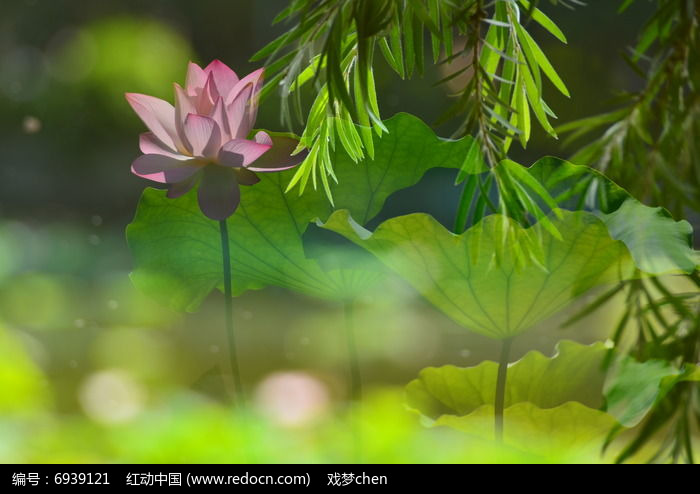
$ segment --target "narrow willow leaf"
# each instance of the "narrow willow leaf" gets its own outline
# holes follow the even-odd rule
[[[403,12],[402,32],[403,36],[403,50],[405,57],[405,72],[408,78],[412,77],[415,65],[416,65],[416,56],[414,38],[417,35],[414,31],[414,27],[413,10],[411,4],[407,4]]]
[[[266,45],[250,57],[250,62],[256,62],[264,60],[272,55],[282,47],[301,35],[301,31],[295,31],[286,32]]]
[[[356,108],[349,94],[346,80],[343,72],[343,68],[348,61],[342,59],[342,47],[343,43],[342,34],[342,24],[339,16],[333,21],[328,38],[326,48],[327,59],[326,68],[327,85],[329,94],[329,101],[334,102],[337,100],[349,111],[353,120],[357,121],[358,117],[356,113]]]
[[[409,5],[412,7],[415,14],[416,21],[421,24],[421,33],[423,30],[422,25],[427,27],[431,33],[437,36],[441,34],[438,26],[432,18],[428,9],[422,0],[408,0]]]
[[[547,132],[554,137],[557,137],[556,133],[547,118],[539,91],[530,71],[524,68],[519,72],[522,74],[525,85],[526,95],[532,109],[537,119],[544,129]]]
[[[511,190],[514,190],[516,196],[522,203],[526,212],[530,213],[535,219],[545,229],[555,238],[559,240],[562,240],[560,233],[548,217],[539,207],[524,188],[517,180],[513,180],[513,186]]]
[[[514,176],[517,181],[526,185],[530,189],[552,209],[556,214],[559,210],[558,205],[549,192],[543,185],[528,172],[526,168],[519,164],[510,160],[505,160],[500,163],[500,165],[506,168],[508,172]]]
[[[349,157],[356,163],[363,156],[361,144],[359,147],[352,134],[354,130],[354,124],[350,121],[340,118],[334,118],[335,125],[334,123],[335,134],[337,135]]]
[[[564,321],[561,325],[562,328],[567,327],[584,318],[612,299],[617,294],[626,286],[622,283],[621,283],[601,295],[590,304],[586,305],[584,309],[576,313]]]
[[[539,24],[551,34],[562,42],[566,44],[567,40],[564,34],[556,24],[540,10],[537,7],[532,10],[532,19]],[[518,0],[529,12],[531,8],[531,3],[527,0]]]
[[[463,187],[462,193],[460,198],[459,205],[452,231],[457,234],[461,233],[466,229],[469,212],[473,201],[478,179],[478,176],[469,174]]]
[[[433,85],[436,86],[441,85],[459,76],[472,68],[471,64],[461,68],[450,73],[450,74],[434,83]]]
[[[479,192],[476,204],[475,204],[473,217],[471,223],[476,224],[482,220],[485,215],[487,207],[490,207],[492,212],[496,212],[497,208],[493,204],[490,199],[489,194],[492,186],[493,178],[493,174],[489,174],[483,182],[480,176],[478,182]]]
[[[279,73],[274,75],[271,79],[267,80],[265,84],[261,90],[258,97],[260,102],[264,101],[275,91],[279,88],[280,81],[284,79],[285,75],[283,71]]]
[[[310,150],[309,154],[296,173],[292,178],[287,186],[286,192],[291,190],[295,185],[298,180],[299,183],[299,196],[301,196],[304,192],[309,179],[313,174],[315,175],[318,166],[320,143],[317,139]]]
[[[646,27],[642,33],[640,37],[639,41],[635,48],[635,54],[633,60],[638,61],[641,57],[654,42],[658,38],[659,34],[659,27],[657,19],[653,19]]]
[[[373,71],[370,67],[367,74],[368,101],[370,110],[370,117],[373,122],[373,128],[378,136],[381,137],[383,132],[386,132],[387,130],[380,118],[380,115],[377,97]]]
[[[564,142],[565,145],[578,138],[604,125],[619,121],[625,117],[629,112],[628,108],[624,108],[616,111],[585,118],[570,122],[557,126],[556,131],[559,133],[565,133],[572,132],[572,135],[567,138]]]
[[[521,79],[519,78],[517,82],[516,87],[514,90],[515,98],[515,103],[518,119],[518,125],[521,130],[520,139],[521,144],[525,149],[530,138],[531,130],[530,110],[527,101],[526,91]]]
[[[546,114],[547,115],[554,119],[558,118],[556,114],[554,112],[543,99],[541,100],[542,106]]]
[[[448,58],[453,55],[453,29],[452,13],[451,9],[448,7],[442,10],[443,23],[442,28],[442,40],[444,48],[445,53]]]
[[[466,176],[478,174],[481,174],[489,169],[485,161],[478,141],[474,140],[468,150],[465,156],[459,172],[456,178],[455,185],[459,184],[464,180]]]
[[[439,59],[441,42],[443,33],[440,32],[440,0],[429,0],[428,5],[430,18],[432,22],[437,28],[437,32],[431,32],[431,45],[433,57],[433,62],[437,63]]]
[[[402,79],[406,77],[406,72],[404,60],[404,52],[401,40],[401,28],[400,15],[397,8],[397,10],[394,15],[394,20],[391,27],[389,38],[390,45],[393,57],[397,64],[398,73]]]
[[[324,85],[315,99],[310,110],[306,126],[300,140],[299,149],[310,148],[315,140],[320,130],[321,123],[327,116],[328,94],[326,86]]]
[[[372,129],[369,114],[367,110],[367,105],[364,100],[364,96],[361,89],[359,76],[359,72],[355,70],[353,77],[354,77],[354,81],[353,85],[355,98],[359,109],[358,114],[359,130],[361,138],[368,156],[372,159],[374,158],[374,145],[372,133]]]
[[[314,77],[318,71],[323,69],[320,63],[321,59],[320,55],[316,55],[309,64],[294,80],[289,87],[289,91],[293,92],[302,87]]]
[[[495,80],[501,80],[502,83],[499,89],[499,100],[503,103],[496,103],[495,106],[498,110],[498,113],[504,118],[508,118],[509,114],[515,113],[515,109],[512,104],[506,103],[514,101],[510,94],[515,90],[514,84],[517,77],[516,64],[515,64],[507,60],[503,60],[502,77],[499,77]],[[509,126],[517,128],[519,130],[514,134],[519,135],[523,132],[519,126],[515,125],[515,121],[509,122]],[[510,43],[507,48],[510,49]]]
[[[538,61],[533,48],[528,41],[526,31],[511,15],[511,21],[514,24],[517,35],[521,53],[524,54],[523,62],[526,60],[538,92],[541,99],[542,91],[542,86],[540,68]]]
[[[401,71],[394,55],[391,50],[389,43],[386,38],[382,38],[379,42],[380,49],[385,59],[389,65],[397,74],[401,75]]]
[[[275,17],[272,22],[273,25],[278,23],[285,19],[286,19],[298,12],[306,5],[304,1],[294,1],[287,7],[276,16]]]
[[[620,14],[627,10],[634,2],[636,0],[624,0],[624,1],[620,6],[617,13]]]
[[[498,29],[494,26],[490,26],[485,37],[480,56],[479,57],[479,62],[486,72],[491,73],[495,73],[497,69],[502,54],[504,54],[505,46],[500,39],[498,35]]]
[[[514,135],[518,135],[522,132],[517,127],[513,125],[502,116],[495,110],[489,107],[486,107],[486,112],[491,116],[493,120],[499,123],[506,131],[510,131]]]
[[[334,135],[334,131],[330,128],[334,120],[333,118],[327,118],[324,122],[321,133],[319,137],[319,156],[322,166],[320,171],[320,175],[326,196],[331,205],[334,206],[333,196],[330,190],[327,178],[328,178],[329,169],[332,173],[332,167],[330,155],[330,149],[333,145],[329,135]],[[317,189],[316,176],[314,172],[314,189]]]
[[[422,20],[416,15],[413,19],[414,26],[413,27],[413,38],[415,57],[415,66],[418,73],[421,77],[424,73],[425,56],[424,49],[425,40],[424,37],[424,27],[421,22]]]
[[[526,44],[528,45],[535,60],[545,74],[559,91],[567,97],[571,97],[569,91],[544,53],[536,42],[525,29],[520,28],[519,31]]]
[[[501,21],[494,19],[485,18],[483,21],[484,22],[491,25],[498,27],[506,28],[510,28],[511,26],[509,23]]]

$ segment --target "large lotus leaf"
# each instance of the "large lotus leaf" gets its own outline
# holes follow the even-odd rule
[[[524,331],[568,304],[573,299],[594,286],[614,282],[631,275],[632,271],[628,252],[622,243],[611,238],[603,222],[591,213],[560,211],[560,218],[552,220],[563,240],[557,239],[539,223],[528,229],[501,215],[489,216],[459,236],[451,233],[428,214],[414,214],[393,218],[384,222],[372,233],[354,222],[348,211],[336,211],[323,226],[337,232],[371,252],[447,315],[466,328],[493,338],[508,338]],[[541,239],[542,263],[521,255],[520,247],[534,238]]]
[[[575,462],[592,460],[600,450],[608,433],[617,423],[614,417],[606,413],[575,402],[568,402],[553,408],[543,409],[531,403],[521,402],[504,410],[504,422],[503,441],[506,445],[515,447],[525,452],[560,461],[564,458]],[[433,425],[450,427],[477,437],[493,440],[494,436],[493,418],[494,414],[493,405],[484,405],[467,416],[443,415]]]
[[[553,157],[543,157],[528,168],[529,173],[545,187],[560,208],[570,210],[578,210],[599,211],[606,214],[616,211],[626,200],[631,197],[629,193],[596,170],[585,166],[575,165],[565,160]]]
[[[554,356],[548,357],[537,351],[528,352],[523,358],[509,365],[505,398],[505,408],[521,402],[529,402],[541,408],[552,408],[570,401],[576,401],[593,408],[601,408],[604,403],[602,392],[606,376],[603,366],[608,350],[603,343],[596,343],[590,346],[568,341],[560,341]],[[492,361],[485,361],[473,367],[463,368],[453,366],[429,367],[422,370],[417,378],[406,386],[407,405],[436,420],[441,415],[467,415],[485,405],[494,404],[498,364]]]
[[[546,409],[557,407],[569,402],[576,402],[591,408],[602,408],[624,426],[630,427],[637,424],[654,404],[676,383],[682,380],[692,380],[692,368],[682,372],[663,360],[636,361],[630,357],[614,353],[602,343],[584,345],[570,341],[560,341],[554,356],[548,357],[536,351],[529,352],[523,358],[509,365],[505,397],[505,408],[524,402],[530,403],[539,408]],[[442,415],[457,416],[468,415],[484,406],[494,404],[498,364],[492,361],[485,361],[474,367],[460,368],[454,366],[430,367],[422,370],[417,378],[406,386],[406,398],[409,406],[432,420],[438,420]],[[606,361],[610,363],[609,367],[603,366]]]
[[[584,166],[578,166],[558,158],[546,157],[539,160],[530,167],[529,171],[550,193],[560,208],[572,210],[588,210],[596,213],[605,223],[612,237],[625,243],[639,269],[646,273],[655,275],[674,272],[692,272],[700,262],[697,252],[692,249],[692,226],[686,221],[675,221],[665,209],[658,207],[649,207],[642,204],[625,191],[599,172]]]
[[[365,282],[378,276],[375,269],[325,269],[305,253],[302,236],[311,220],[327,218],[332,209],[322,191],[309,188],[300,197],[296,192],[284,193],[295,170],[273,174],[260,174],[261,181],[253,187],[242,187],[240,207],[228,221],[234,294],[268,285],[276,285],[321,297],[342,298],[364,286]],[[215,287],[221,287],[223,279],[219,228],[217,223],[201,215],[197,204],[195,191],[175,200],[166,198],[163,190],[145,189],[134,220],[127,228],[127,238],[137,266],[132,276],[134,283],[144,291],[176,309],[194,310]],[[469,137],[455,141],[440,139],[420,120],[408,114],[399,114],[384,122],[389,132],[376,141],[374,160],[368,159],[355,163],[337,146],[332,159],[338,183],[331,186],[336,207],[346,208],[364,224],[377,214],[388,196],[397,190],[416,184],[427,170],[435,167],[460,168],[473,142]]]
[[[636,425],[648,411],[677,381],[694,379],[695,367],[690,367],[681,372],[665,362],[656,360],[639,363],[627,356],[613,353],[610,367],[603,366],[612,351],[601,343],[584,345],[568,341],[561,341],[553,358],[534,351],[508,366],[504,416],[504,443],[530,453],[559,458],[564,451],[586,457],[586,453],[598,450],[613,427],[619,424],[628,427]],[[486,439],[494,438],[494,398],[497,375],[497,363],[486,361],[468,369],[449,366],[424,369],[406,388],[407,406],[420,413],[429,426],[447,426]]]

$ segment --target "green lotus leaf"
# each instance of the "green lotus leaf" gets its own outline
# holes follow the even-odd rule
[[[639,423],[646,414],[677,382],[694,379],[696,369],[693,365],[682,372],[664,361],[652,360],[641,363],[615,352],[602,343],[584,345],[569,341],[560,341],[552,358],[532,350],[516,362],[509,364],[505,391],[504,428],[504,442],[510,446],[548,457],[560,457],[565,451],[580,454],[599,448],[614,426],[631,427]],[[474,367],[460,368],[454,366],[430,367],[422,370],[417,378],[406,386],[406,400],[409,408],[419,413],[429,426],[447,426],[486,439],[494,439],[494,403],[498,366],[497,362],[485,361]]]
[[[603,409],[625,427],[631,427],[639,423],[653,405],[679,381],[692,379],[693,372],[690,368],[682,372],[665,361],[652,359],[644,362],[638,362],[627,356],[616,354],[610,355],[611,350],[600,342],[588,346],[565,340],[558,343],[554,357],[548,357],[536,351],[529,352],[519,360],[509,365],[504,404],[506,408],[526,401],[541,409],[555,408],[570,402],[576,402],[594,409]],[[466,416],[483,407],[494,403],[498,364],[492,361],[485,361],[474,367],[460,368],[454,366],[430,367],[422,370],[417,378],[406,386],[407,405],[433,421],[444,415]]]
[[[622,243],[611,238],[603,222],[591,213],[560,211],[560,218],[552,218],[552,222],[560,233],[563,240],[557,239],[539,223],[525,229],[509,218],[498,215],[489,216],[461,235],[452,234],[428,214],[414,214],[393,218],[384,222],[372,233],[354,222],[348,211],[336,211],[322,227],[337,232],[371,252],[390,268],[406,280],[429,301],[462,326],[489,337],[503,339],[523,332],[568,304],[573,299],[595,286],[616,282],[633,274],[632,264],[627,250]],[[542,263],[522,253],[522,246],[533,242],[533,237],[541,241]]]
[[[554,357],[548,357],[537,351],[529,352],[519,360],[509,365],[505,398],[505,408],[523,402],[529,402],[540,408],[552,408],[568,402],[575,401],[592,408],[601,408],[604,404],[603,389],[606,377],[603,364],[609,350],[602,342],[586,345],[564,340],[559,342]],[[421,370],[418,378],[410,382],[406,388],[407,405],[434,420],[443,415],[467,415],[484,406],[494,404],[498,362],[485,361],[473,367],[463,368],[454,366],[430,367]]]
[[[614,417],[606,413],[575,402],[568,402],[553,408],[543,409],[531,403],[520,402],[504,410],[504,422],[503,443],[522,451],[558,461],[589,461],[594,458],[602,446],[608,433],[617,423]],[[466,416],[445,415],[438,418],[434,425],[450,427],[480,438],[493,440],[493,406],[485,405]]]
[[[692,227],[686,220],[675,221],[665,209],[658,207],[648,207],[636,200],[626,191],[596,170],[584,166],[580,166],[552,157],[545,157],[533,164],[529,171],[550,193],[560,208],[571,210],[589,210],[598,215],[607,226],[612,238],[622,241],[628,248],[638,268],[645,273],[655,275],[676,272],[692,272],[700,263],[698,253],[692,249]]]
[[[296,170],[290,171],[273,174],[261,174],[259,183],[251,187],[242,187],[240,207],[228,221],[234,295],[271,284],[320,297],[339,299],[357,292],[381,274],[371,266],[363,269],[327,268],[307,255],[302,237],[310,221],[328,218],[332,210],[323,191],[309,188],[300,197],[296,192],[284,193]],[[134,219],[127,229],[127,238],[136,266],[131,278],[141,290],[175,309],[193,311],[213,289],[222,287],[223,281],[219,226],[199,212],[195,190],[178,199],[167,199],[164,191],[149,188],[144,191]],[[363,224],[377,215],[389,195],[398,190],[416,184],[427,170],[436,167],[461,168],[473,141],[469,136],[456,141],[439,139],[431,129],[417,118],[407,114],[399,114],[384,122],[389,132],[376,141],[375,157],[355,163],[337,146],[332,158],[338,183],[331,186],[336,207],[347,209]],[[343,261],[335,266],[349,264]]]

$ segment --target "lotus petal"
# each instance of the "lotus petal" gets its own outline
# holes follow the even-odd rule
[[[217,89],[219,93],[222,97],[226,97],[239,81],[239,79],[235,72],[222,62],[220,60],[216,59],[209,64],[204,70],[205,73],[212,75]]]
[[[199,115],[189,114],[186,118],[184,125],[185,134],[192,148],[193,156],[210,158],[216,156],[221,143],[221,134],[215,121],[207,117]]]
[[[130,105],[148,128],[161,142],[174,151],[183,149],[182,142],[178,135],[175,124],[175,108],[169,103],[161,99],[146,95],[134,93],[127,93],[125,96]]]
[[[304,160],[308,154],[307,149],[294,155],[292,153],[298,145],[299,141],[293,137],[285,134],[270,134],[261,130],[255,137],[255,141],[261,144],[272,146],[269,150],[247,167],[250,170],[258,172],[273,172],[285,170],[296,166]]]
[[[179,159],[173,158],[159,154],[146,154],[138,157],[132,164],[132,172],[138,176],[160,183],[174,183],[179,182],[188,178],[199,171],[200,167],[195,160],[187,159]]]
[[[219,154],[219,163],[228,167],[246,167],[257,160],[265,153],[273,147],[271,145],[258,143],[257,142],[244,139],[232,139],[223,146]]]
[[[204,171],[198,191],[198,203],[203,213],[209,218],[218,221],[225,220],[234,213],[240,202],[240,189],[234,171],[213,165],[209,165]]]

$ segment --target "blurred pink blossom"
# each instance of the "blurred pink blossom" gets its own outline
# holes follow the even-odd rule
[[[207,217],[216,220],[224,220],[234,213],[240,201],[239,185],[252,185],[260,181],[255,172],[273,172],[289,169],[299,164],[306,156],[306,150],[291,156],[299,141],[292,136],[259,131],[248,138],[257,116],[258,94],[261,89],[264,69],[259,69],[240,79],[233,70],[219,60],[215,60],[203,69],[191,61],[188,67],[185,89],[175,82],[175,106],[161,99],[142,94],[126,93],[126,99],[150,131],[140,135],[140,150],[144,153],[132,163],[132,173],[155,182],[168,184],[168,197],[175,198],[186,193],[199,181],[198,198],[200,208]]]

